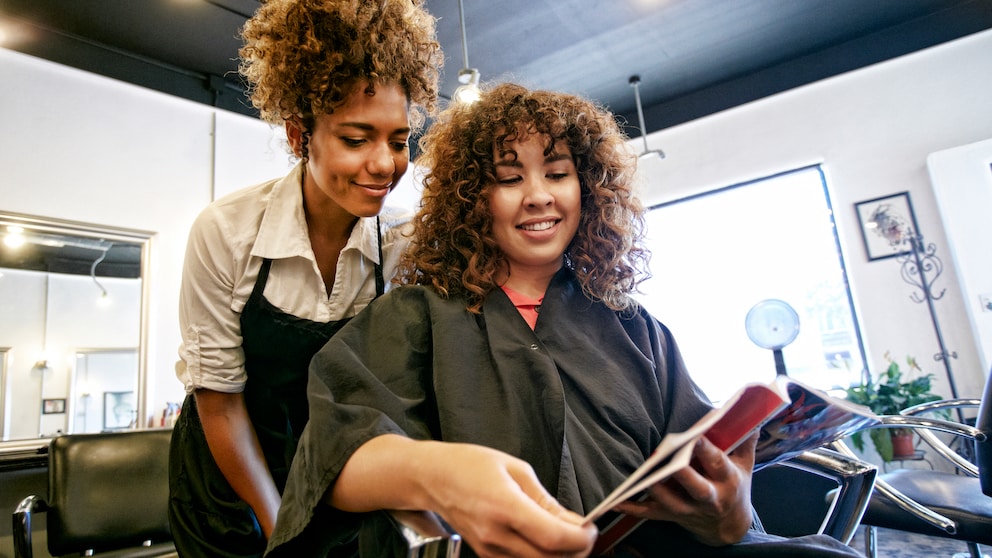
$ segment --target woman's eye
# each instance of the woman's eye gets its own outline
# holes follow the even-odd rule
[[[408,147],[408,143],[406,142],[394,142],[391,144],[394,150],[398,152],[402,152],[406,150]]]
[[[522,179],[518,176],[509,176],[505,177],[498,178],[498,183],[505,185],[510,185],[518,183]]]
[[[567,173],[549,173],[548,177],[553,180],[562,180],[568,177],[570,175]]]
[[[344,137],[340,138],[344,144],[350,147],[356,147],[360,146],[364,143],[364,139]]]

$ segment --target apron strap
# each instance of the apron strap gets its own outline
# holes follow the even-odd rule
[[[272,260],[268,258],[263,258],[253,290],[248,300],[257,303],[262,300],[264,290],[271,266]]]
[[[376,218],[377,246],[378,248],[378,262],[375,264],[374,269],[376,288],[376,298],[384,294],[385,284],[383,274],[383,262],[382,239],[380,220],[378,216]]]

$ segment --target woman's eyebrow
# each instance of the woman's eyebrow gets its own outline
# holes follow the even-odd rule
[[[346,127],[353,128],[364,131],[375,131],[375,126],[365,122],[342,122],[337,124],[337,127]],[[409,127],[402,127],[394,130],[389,134],[409,134],[411,130]]]

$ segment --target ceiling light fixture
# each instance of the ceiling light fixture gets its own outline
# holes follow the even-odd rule
[[[458,72],[458,80],[461,85],[456,89],[453,95],[454,102],[470,104],[479,100],[480,96],[479,86],[480,76],[479,70],[470,67],[469,63],[465,22],[463,6],[462,0],[458,1],[460,21],[460,25],[462,40],[464,67]]]
[[[97,300],[98,305],[106,305],[110,303],[110,299],[107,291],[98,280],[95,272],[97,265],[105,259],[109,250],[113,243],[109,243],[107,247],[103,249],[101,254],[93,263],[91,267],[91,272],[90,274],[93,281],[100,290],[101,294]]]
[[[665,153],[659,149],[653,150],[649,149],[647,141],[647,133],[643,111],[639,91],[640,79],[639,75],[634,75],[629,78],[629,84],[634,88],[636,105],[642,139],[644,144],[644,151],[638,157],[642,159],[655,155],[662,160],[666,157]]]

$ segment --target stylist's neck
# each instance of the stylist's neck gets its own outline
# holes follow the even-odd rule
[[[310,236],[317,236],[328,239],[349,239],[352,229],[359,218],[346,210],[326,197],[311,196],[319,198],[315,200],[304,195],[304,212]]]

